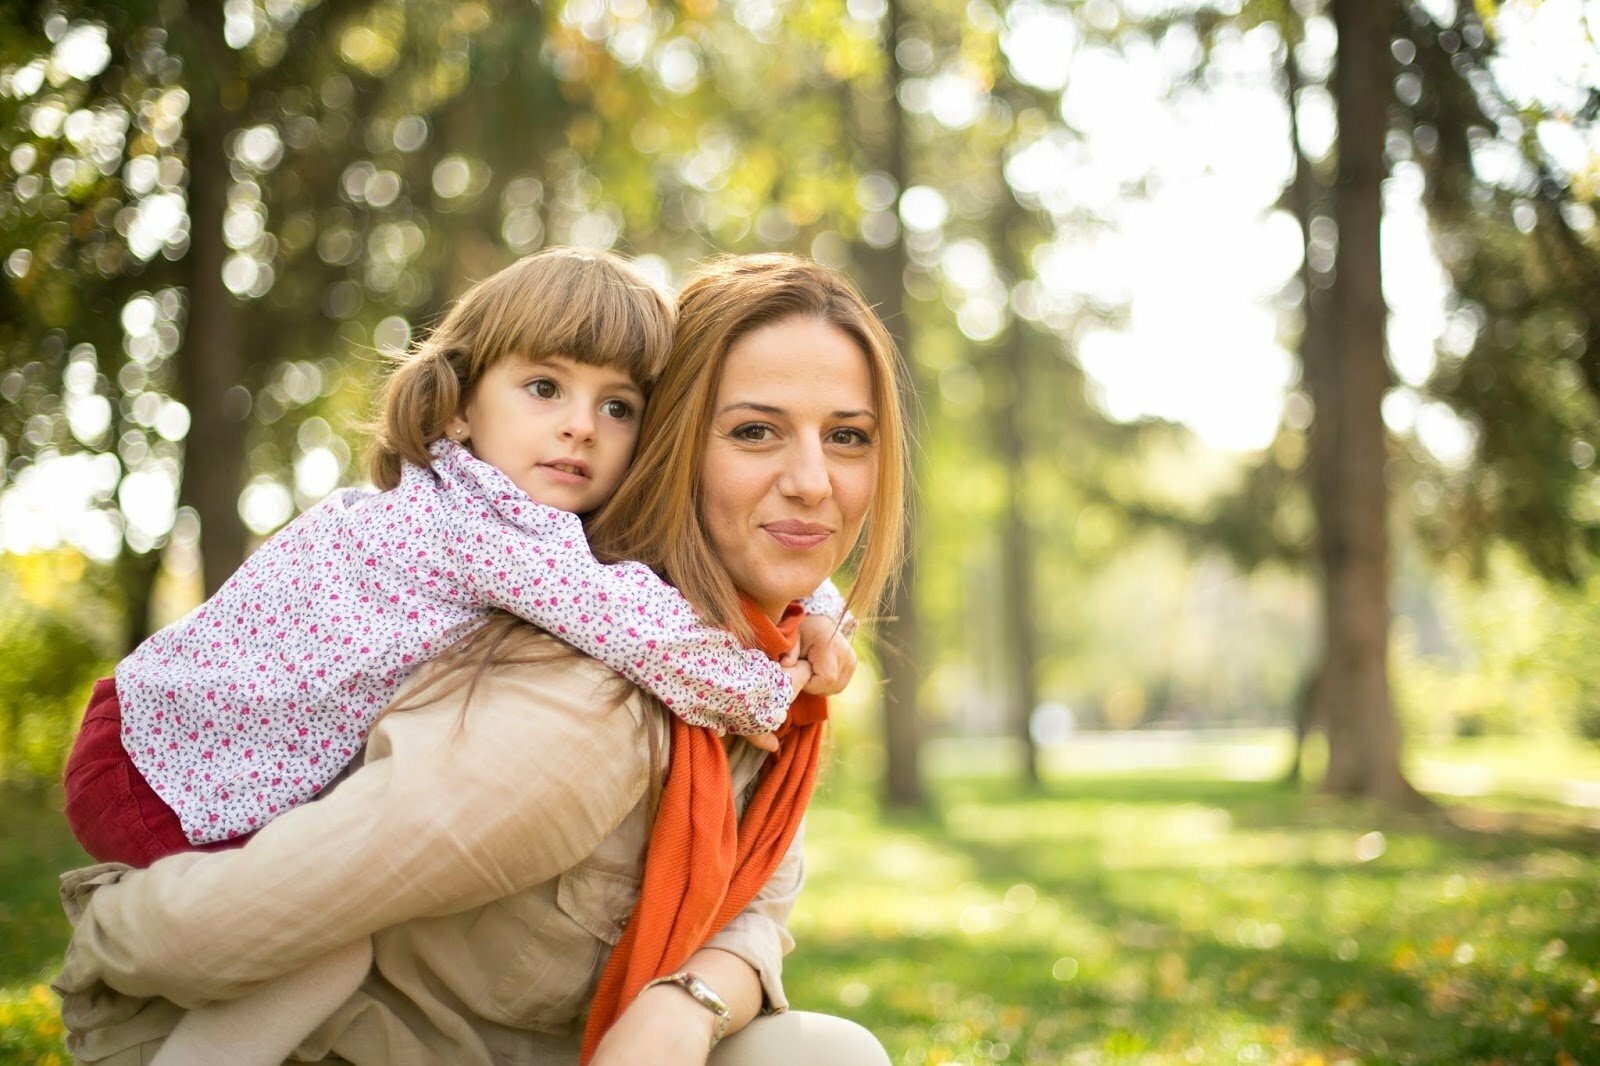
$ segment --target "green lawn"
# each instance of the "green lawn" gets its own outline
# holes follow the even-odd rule
[[[68,1061],[62,1046],[56,999],[46,986],[57,967],[69,929],[57,898],[57,872],[90,862],[72,839],[58,810],[58,799],[43,791],[23,792],[0,788],[0,888],[0,1064],[50,1064]]]
[[[1600,839],[1595,810],[1496,790],[1496,778],[1473,800],[1450,799],[1459,828],[1332,803],[1275,785],[1188,767],[1057,775],[1043,795],[1024,796],[999,777],[961,775],[960,760],[942,755],[936,816],[881,819],[866,788],[845,768],[824,782],[808,828],[809,885],[793,924],[800,946],[787,977],[795,1003],[857,1017],[884,1037],[896,1063],[1600,1063]],[[64,926],[55,913],[53,872],[76,855],[45,801],[13,795],[4,801],[0,869],[0,1062],[47,1062],[57,1040],[50,998],[40,983],[57,958]],[[1434,755],[1438,765],[1468,765],[1459,751]],[[1506,764],[1517,773],[1531,773],[1521,759]]]

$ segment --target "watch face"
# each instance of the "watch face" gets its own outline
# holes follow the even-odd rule
[[[723,1015],[731,1012],[725,1001],[702,979],[697,976],[690,976],[686,984],[687,989],[694,998],[718,1014]]]

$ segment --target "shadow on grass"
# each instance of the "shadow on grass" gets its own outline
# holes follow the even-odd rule
[[[961,1044],[960,1038],[1026,1047],[1027,1061],[1055,1062],[1084,1051],[1200,1055],[1198,1061],[1227,1061],[1252,1040],[1333,1061],[1348,1052],[1366,1062],[1600,1062],[1594,973],[1584,961],[1600,957],[1600,909],[1595,890],[1599,833],[1544,817],[1474,833],[1452,818],[1403,816],[1308,795],[1280,784],[1143,778],[1078,780],[1032,793],[984,778],[948,780],[935,813],[886,815],[880,829],[951,857],[971,876],[960,892],[981,891],[1019,912],[987,920],[975,904],[972,929],[915,929],[894,940],[810,934],[801,957],[807,974],[880,991],[858,1016],[906,1044]],[[1029,915],[1035,895],[1061,911],[1055,926]]]

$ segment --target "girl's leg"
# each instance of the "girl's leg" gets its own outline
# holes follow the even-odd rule
[[[238,999],[208,1004],[187,1013],[153,1060],[150,1066],[215,1066],[218,1062],[238,1066],[280,1066],[306,1037],[357,990],[368,973],[372,959],[371,941],[364,939],[328,954],[303,968],[273,980]]]
[[[177,815],[158,796],[136,768],[122,744],[120,707],[112,677],[97,681],[64,770],[65,815],[70,829],[86,852],[98,862],[120,862],[143,868],[163,857],[180,852],[222,850],[240,846],[249,838],[243,836],[216,843],[196,846],[187,840]]]
[[[834,1016],[802,1011],[789,1011],[784,1013],[757,1017],[743,1029],[720,1042],[708,1059],[708,1066],[891,1066],[888,1054],[873,1034],[859,1024]]]

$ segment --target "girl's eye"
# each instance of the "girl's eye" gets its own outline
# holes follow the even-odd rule
[[[632,405],[622,400],[613,399],[604,402],[601,406],[602,413],[611,418],[621,421],[626,421],[632,419],[634,412]]]
[[[870,445],[872,441],[870,435],[861,429],[850,427],[842,427],[831,432],[828,436],[830,442],[836,444],[855,447]]]
[[[729,435],[736,440],[753,443],[764,442],[771,438],[773,431],[771,426],[761,423],[747,423],[734,428]]]
[[[549,379],[541,378],[530,382],[524,387],[533,395],[542,399],[555,399],[559,394],[559,388],[555,382]]]

